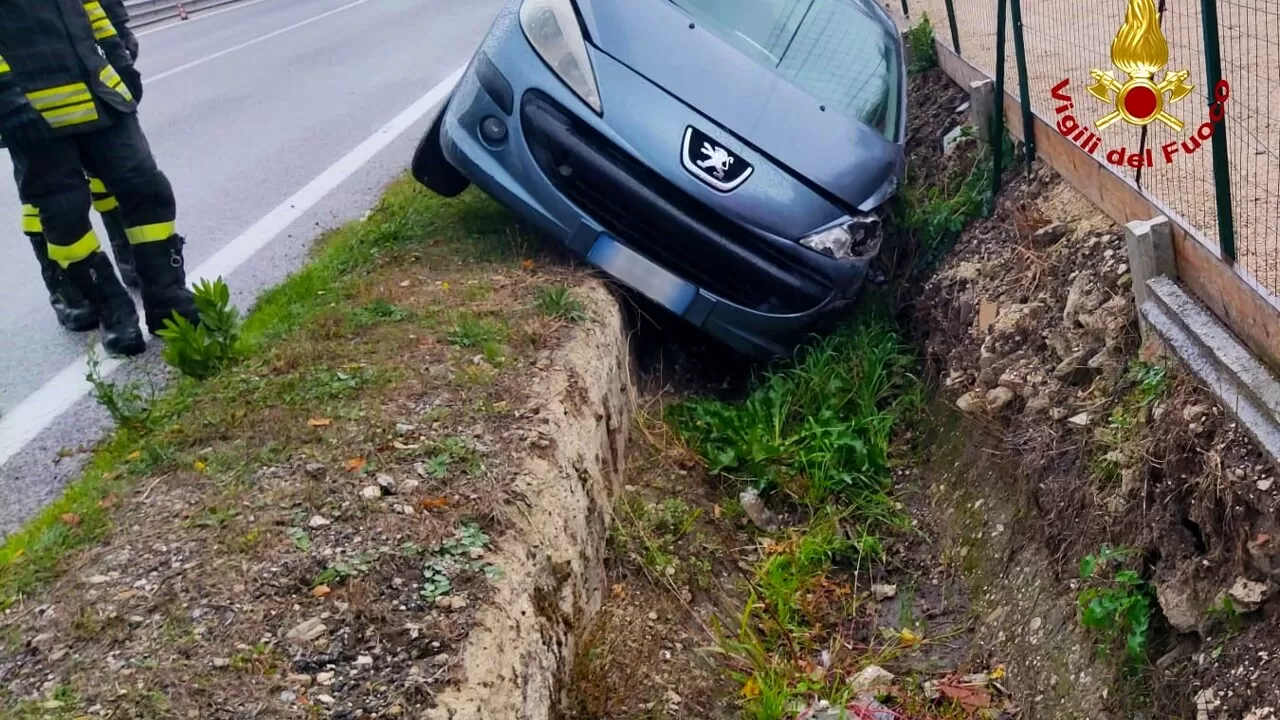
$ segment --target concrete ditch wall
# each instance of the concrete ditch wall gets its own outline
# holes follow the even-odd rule
[[[605,287],[594,282],[581,290],[592,321],[576,331],[580,334],[547,359],[550,368],[531,393],[544,401],[531,410],[538,428],[526,440],[530,450],[514,483],[514,494],[526,501],[508,508],[505,533],[495,560],[504,572],[464,649],[465,680],[436,697],[437,706],[423,717],[429,720],[548,720],[562,716],[568,689],[566,679],[576,651],[576,631],[588,627],[605,593],[606,536],[613,500],[623,480],[627,434],[632,422],[630,370],[621,310]]]

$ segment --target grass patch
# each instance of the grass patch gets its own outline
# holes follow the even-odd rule
[[[263,294],[240,328],[240,362],[202,382],[182,376],[154,398],[132,385],[114,385],[91,369],[95,395],[120,423],[113,433],[101,442],[79,478],[70,484],[59,498],[5,538],[0,548],[0,609],[4,609],[57,575],[60,560],[70,552],[97,542],[111,529],[111,514],[119,499],[140,480],[191,470],[201,448],[223,443],[232,432],[255,438],[251,453],[261,444],[265,454],[310,443],[318,432],[304,420],[286,425],[277,421],[286,410],[311,409],[359,418],[365,411],[351,404],[351,397],[397,380],[396,371],[364,365],[370,345],[328,343],[324,318],[336,310],[340,328],[364,277],[384,266],[395,268],[413,260],[429,268],[467,269],[497,263],[514,267],[526,253],[523,240],[507,211],[476,191],[445,202],[405,177],[392,184],[380,203],[364,221],[354,222],[325,235],[318,243],[311,263]],[[359,301],[356,317],[377,324],[397,322],[403,310],[389,303]],[[506,336],[491,321],[478,321],[462,335],[492,339]],[[351,358],[344,365],[320,351],[324,347]],[[302,533],[292,539],[299,548],[309,542]],[[208,294],[221,307],[215,287]]]
[[[721,642],[720,649],[729,660],[730,671],[741,684],[745,717],[761,720],[780,720],[794,716],[798,709],[816,700],[825,700],[840,708],[851,700],[855,691],[848,681],[868,662],[882,661],[896,652],[896,641],[887,641],[880,647],[867,647],[862,639],[855,636],[865,615],[847,580],[848,571],[880,559],[882,549],[874,537],[848,538],[839,515],[823,512],[806,526],[765,549],[765,558],[754,568],[749,598],[735,631]],[[812,659],[824,658],[825,667],[816,666]]]
[[[982,214],[991,204],[991,182],[994,169],[990,152],[981,145],[973,164],[957,182],[921,177],[913,167],[891,206],[892,223],[899,245],[909,249],[908,265],[913,273],[926,273],[941,261],[968,222]]]
[[[697,588],[706,588],[710,583],[711,563],[697,551],[704,544],[694,529],[703,512],[680,498],[669,498],[660,502],[646,502],[633,496],[627,496],[619,504],[616,521],[610,528],[610,540],[615,552],[625,553],[633,557],[651,579],[676,578],[683,584]]]
[[[535,305],[542,314],[550,318],[572,323],[578,323],[586,320],[586,313],[581,301],[573,296],[571,289],[563,284],[555,286],[542,287],[537,290]]]
[[[704,458],[710,472],[724,475],[769,494],[781,493],[798,502],[818,509],[833,504],[849,507],[860,519],[897,526],[903,519],[891,495],[889,451],[896,422],[921,408],[921,385],[911,372],[916,360],[888,324],[870,320],[822,340],[808,350],[800,363],[767,372],[742,404],[696,399],[669,406],[667,417],[681,437]]]

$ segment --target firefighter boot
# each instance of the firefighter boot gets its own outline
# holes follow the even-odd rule
[[[109,239],[116,267],[122,280],[126,286],[135,289],[140,288],[140,283],[135,267],[133,248],[128,241],[122,214],[117,209],[106,212],[100,214]]]
[[[145,349],[145,340],[139,327],[137,311],[132,299],[118,278],[110,261],[104,253],[97,251],[85,259],[71,264],[66,271],[68,277],[95,308],[100,319],[103,346],[109,354],[130,356],[141,354]]]
[[[47,244],[43,235],[28,235],[40,265],[42,278],[49,293],[49,300],[60,325],[74,332],[86,332],[99,326],[99,318],[95,309],[68,279],[58,264],[49,258]]]
[[[199,313],[195,305],[193,292],[187,288],[182,248],[185,242],[181,236],[175,234],[167,240],[132,245],[136,269],[141,281],[144,310],[148,329],[153,334],[164,328],[164,322],[176,312],[194,325],[200,322]]]

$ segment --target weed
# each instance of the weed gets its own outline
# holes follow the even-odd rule
[[[455,346],[466,348],[477,348],[500,342],[506,337],[506,329],[499,323],[492,320],[482,319],[470,314],[464,314],[454,324],[448,335],[448,341]]]
[[[679,498],[671,498],[655,503],[647,503],[637,498],[627,497],[620,502],[617,521],[610,530],[611,540],[618,550],[625,552],[635,559],[653,579],[681,575],[681,580],[696,587],[705,587],[709,582],[710,562],[689,552],[680,553],[682,541],[688,539],[696,545],[698,537],[691,537],[691,531],[703,512]]]
[[[371,558],[363,555],[359,555],[346,561],[333,562],[314,578],[312,582],[313,587],[338,583],[357,577],[368,572]]]
[[[391,323],[404,321],[413,318],[413,312],[382,299],[377,299],[353,310],[350,317],[352,324],[356,327],[366,327],[381,323]]]
[[[455,581],[464,575],[479,573],[492,580],[501,577],[500,567],[481,561],[490,544],[490,537],[475,523],[465,523],[450,537],[431,550],[423,566],[420,594],[425,600],[432,601],[453,592]]]
[[[86,356],[87,366],[86,380],[91,384],[91,395],[99,405],[105,409],[117,426],[136,430],[144,426],[150,417],[155,397],[155,386],[151,387],[149,391],[144,391],[141,383],[137,381],[129,381],[121,385],[117,385],[103,378],[101,371],[101,363],[94,347],[90,346]]]
[[[312,540],[307,532],[301,528],[297,527],[291,527],[286,530],[286,533],[293,543],[295,548],[300,551],[305,553],[309,550],[312,544]]]
[[[536,291],[535,307],[545,316],[571,323],[583,322],[587,316],[581,301],[574,297],[569,287],[564,285],[547,287],[539,287]]]
[[[1138,452],[1135,447],[1140,435],[1139,430],[1146,421],[1148,408],[1165,395],[1169,387],[1168,371],[1164,366],[1136,361],[1130,368],[1126,378],[1131,387],[1111,410],[1106,423],[1096,434],[1102,448],[1090,458],[1090,470],[1095,477],[1112,482],[1121,477],[1122,470]]]
[[[1154,602],[1154,595],[1150,586],[1137,571],[1121,567],[1134,554],[1131,549],[1103,545],[1097,553],[1087,555],[1080,563],[1080,577],[1084,584],[1077,597],[1081,625],[1099,635],[1105,649],[1123,644],[1127,669],[1138,670],[1146,660]]]
[[[1241,630],[1243,624],[1241,612],[1236,606],[1230,595],[1224,593],[1217,601],[1206,610],[1206,614],[1211,622],[1225,626],[1229,635],[1233,635]]]
[[[732,660],[732,673],[742,685],[747,717],[780,720],[795,712],[795,705],[811,698],[821,698],[840,705],[851,693],[844,671],[846,649],[854,645],[851,635],[859,614],[856,600],[848,586],[833,579],[833,568],[844,559],[860,562],[868,553],[879,553],[878,544],[849,540],[840,529],[840,518],[822,512],[809,526],[766,548],[766,555],[753,572],[750,598],[740,618],[737,632],[721,641],[720,650]],[[827,670],[815,667],[810,658],[823,655],[830,662]],[[830,623],[828,618],[839,618],[838,623]]]
[[[918,24],[906,31],[906,42],[910,50],[911,58],[908,72],[913,75],[922,73],[937,66],[938,60],[935,42],[935,31],[926,12]]]
[[[915,362],[894,332],[884,323],[866,322],[826,338],[809,349],[801,364],[769,372],[741,405],[711,400],[693,400],[668,407],[668,417],[681,437],[704,458],[711,472],[724,474],[769,492],[780,491],[813,507],[824,507],[836,501],[850,506],[860,516],[894,524],[902,523],[900,511],[889,495],[891,487],[888,452],[896,421],[919,405],[920,384],[908,371]]]
[[[993,165],[990,151],[983,149],[958,187],[953,192],[944,181],[941,185],[935,180],[924,182],[913,173],[903,185],[892,205],[893,225],[907,240],[912,257],[911,267],[914,272],[926,272],[941,260],[968,221],[979,216],[989,206]]]
[[[163,357],[168,364],[187,376],[200,380],[213,376],[240,353],[241,321],[239,311],[230,304],[230,289],[221,277],[214,281],[203,280],[194,286],[194,296],[200,319],[199,325],[194,325],[174,311],[173,317],[165,319],[164,326],[157,334],[166,341]]]

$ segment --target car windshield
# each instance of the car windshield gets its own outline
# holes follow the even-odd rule
[[[897,138],[897,97],[900,72],[892,39],[880,25],[852,0],[670,0],[704,25],[761,63],[772,68],[819,99],[829,107],[876,128],[892,141]]]

